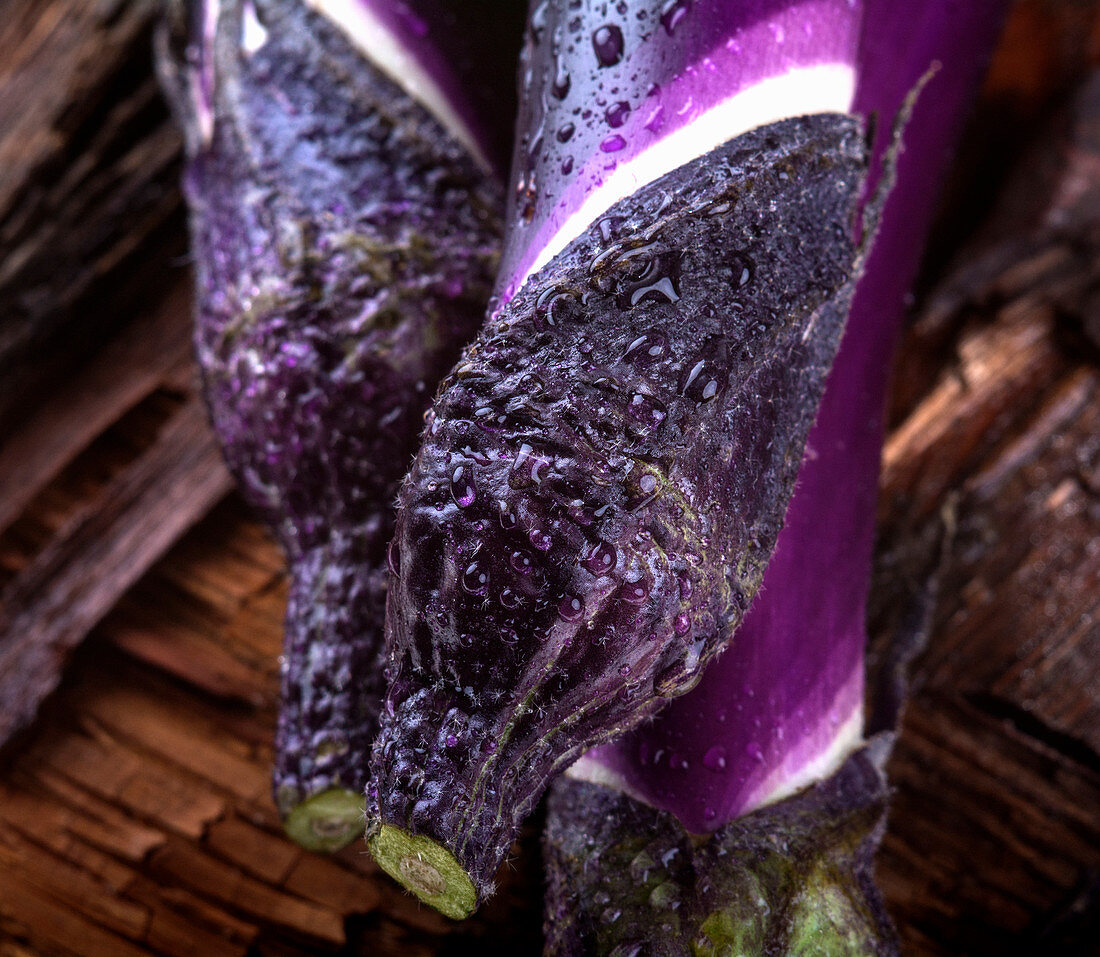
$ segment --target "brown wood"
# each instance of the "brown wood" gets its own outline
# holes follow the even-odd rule
[[[0,722],[26,728],[0,766],[0,956],[186,954],[534,955],[540,948],[536,821],[501,874],[502,893],[470,922],[454,925],[404,895],[354,846],[329,859],[300,850],[283,836],[268,792],[286,575],[278,548],[232,493],[198,405],[188,343],[188,274],[165,257],[183,244],[174,178],[177,145],[153,90],[146,50],[153,4],[120,0],[0,0],[0,382],[0,628]],[[896,792],[878,874],[910,955],[1100,954],[1100,349],[1089,330],[1100,326],[1100,164],[1081,123],[1060,126],[980,238],[926,302],[904,346],[883,479],[881,607],[920,587],[908,559],[935,540],[946,506],[954,524],[931,614],[931,642],[914,667],[914,689],[890,769]],[[1026,0],[987,99],[1018,96],[1027,120],[1069,79],[1049,65],[1095,55],[1096,3]]]
[[[32,722],[42,700],[56,688],[62,664],[73,649],[156,560],[230,489],[231,481],[209,429],[201,401],[194,395],[180,405],[152,444],[57,531],[49,543],[0,593],[0,744]]]
[[[157,286],[168,258],[185,250],[179,232],[179,137],[169,120],[151,71],[150,38],[157,0],[3,0],[0,4],[0,274],[0,438],[11,430],[52,378],[71,370],[82,351],[98,346],[118,327],[135,301]]]

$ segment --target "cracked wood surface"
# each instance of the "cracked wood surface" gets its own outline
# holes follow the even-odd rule
[[[175,142],[152,95],[145,50],[151,6],[143,3],[0,0],[0,251],[0,370],[10,360],[0,411],[19,411],[0,451],[0,696],[28,694],[16,650],[40,663],[34,702],[65,677],[0,763],[0,956],[172,954],[534,955],[539,951],[540,892],[535,823],[502,876],[503,892],[473,920],[458,926],[417,905],[377,871],[358,845],[329,859],[302,851],[283,837],[268,793],[286,579],[280,552],[228,488],[198,413],[187,342],[189,275],[164,252],[181,248],[176,195],[164,185],[174,174]],[[956,530],[940,578],[929,647],[915,664],[913,693],[890,769],[896,793],[878,872],[909,955],[1098,954],[1100,935],[1100,242],[1099,162],[1085,124],[1070,133],[1045,189],[1029,174],[1002,205],[982,254],[970,254],[928,300],[903,349],[883,484],[882,571],[905,593],[905,553],[953,502]],[[1027,0],[1017,42],[1041,63],[1057,43],[1036,40],[1035,16],[1050,0]],[[1096,5],[1076,0],[1063,6],[1075,38]],[[13,312],[4,290],[27,290]],[[49,263],[70,263],[49,280]]]

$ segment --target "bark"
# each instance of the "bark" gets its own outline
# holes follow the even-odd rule
[[[82,355],[117,330],[136,299],[147,294],[167,260],[185,250],[179,232],[180,201],[177,189],[179,137],[169,121],[151,70],[150,36],[157,0],[6,0],[0,6],[0,255],[0,440],[7,435],[53,378],[74,368]]]

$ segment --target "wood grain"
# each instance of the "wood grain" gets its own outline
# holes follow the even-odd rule
[[[156,284],[166,262],[186,249],[180,233],[179,138],[169,120],[151,70],[150,40],[157,0],[4,0],[0,5],[0,280],[0,439],[14,429],[51,380],[76,368],[81,357],[109,337]]]

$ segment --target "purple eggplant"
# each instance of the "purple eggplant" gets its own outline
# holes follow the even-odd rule
[[[934,210],[934,197],[1008,4],[995,0],[959,5],[949,0],[920,0],[900,23],[889,0],[865,0],[856,110],[880,115],[876,161],[887,151],[893,118],[924,74],[927,79],[904,129],[895,185],[885,205],[876,243],[857,289],[843,344],[832,372],[782,532],[760,592],[726,653],[716,660],[696,689],[669,705],[656,720],[587,755],[555,783],[549,803],[543,851],[547,869],[546,954],[558,957],[618,954],[709,955],[723,953],[896,954],[896,940],[873,880],[873,855],[884,827],[888,793],[884,767],[901,697],[891,655],[866,684],[871,707],[865,719],[865,623],[887,379],[905,296]]]
[[[393,527],[392,499],[413,452],[431,392],[480,323],[499,255],[502,196],[491,170],[494,140],[474,123],[486,104],[451,68],[446,49],[462,42],[460,27],[477,27],[475,11],[459,19],[430,3],[426,20],[397,0],[304,3],[290,0],[210,0],[170,4],[158,47],[162,78],[187,142],[184,188],[190,210],[196,281],[195,345],[211,420],[243,495],[269,525],[287,554],[290,579],[273,793],[289,834],[308,848],[336,849],[360,833],[367,763],[384,685],[383,621],[386,592],[386,549]],[[498,43],[484,60],[504,60],[506,47]]]
[[[550,0],[532,7],[522,71],[521,108],[505,256],[494,313],[442,386],[420,449],[400,493],[387,618],[391,678],[373,758],[367,838],[377,862],[423,899],[452,917],[464,917],[491,891],[494,872],[549,781],[589,747],[631,728],[698,682],[707,661],[723,649],[755,594],[778,534],[828,371],[838,345],[864,252],[859,213],[869,158],[863,122],[850,114],[859,19],[848,2],[812,2],[811,26],[831,41],[811,54],[800,32],[785,47],[761,16],[776,3],[642,3],[586,7]],[[755,59],[743,44],[763,29],[773,40]]]

